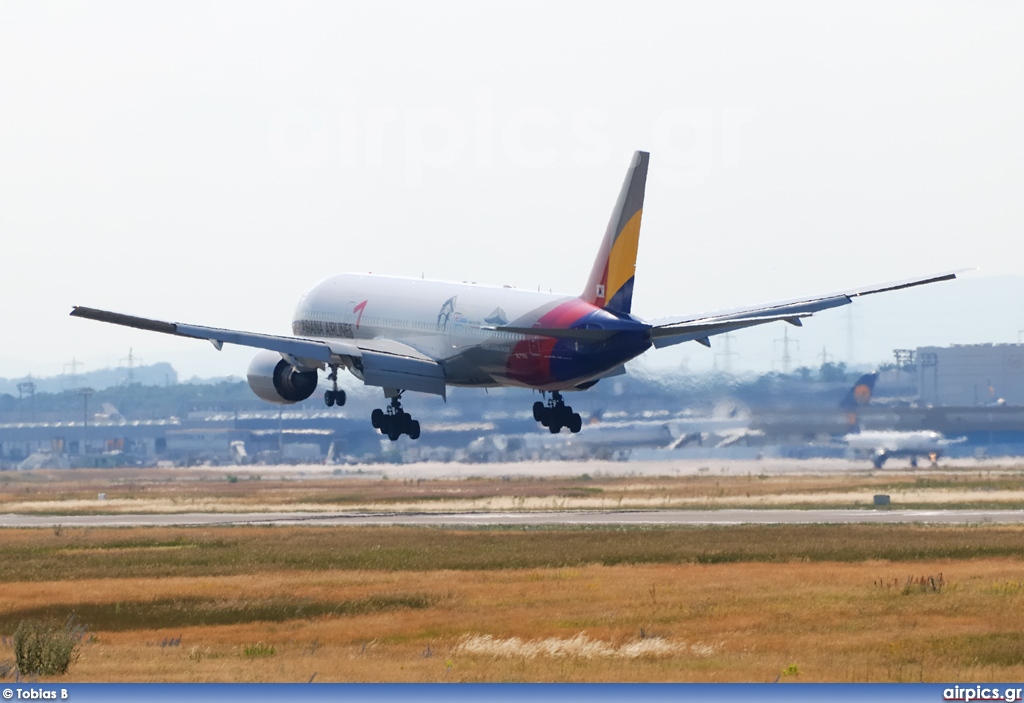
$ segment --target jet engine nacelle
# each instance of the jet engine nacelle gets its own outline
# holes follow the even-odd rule
[[[247,379],[251,389],[261,399],[272,403],[287,404],[299,402],[310,397],[316,389],[318,379],[317,370],[299,371],[281,357],[279,353],[271,351],[261,351],[252,359],[247,372]]]

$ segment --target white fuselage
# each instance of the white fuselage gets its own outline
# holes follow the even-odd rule
[[[844,436],[844,440],[851,448],[867,451],[884,451],[890,454],[908,453],[927,454],[944,449],[950,443],[940,433],[932,431],[865,431]]]
[[[644,351],[650,344],[633,344],[627,349],[614,349],[589,365],[585,345],[490,329],[508,325],[520,327],[567,327],[581,320],[622,324],[614,316],[575,297],[515,289],[424,280],[341,273],[325,280],[305,294],[296,307],[292,327],[297,336],[328,341],[335,339],[369,340],[382,339],[402,344],[442,363],[448,385],[492,386],[515,385],[546,389],[568,388],[597,377]]]
[[[316,285],[299,300],[293,319],[293,332],[302,333],[302,320],[323,321],[328,324],[321,333],[308,335],[321,338],[373,339],[383,337],[404,343],[438,359],[447,359],[457,354],[461,348],[486,343],[510,345],[522,337],[480,328],[488,326],[500,326],[542,307],[565,301],[569,297],[537,292],[427,280],[340,273]],[[484,322],[498,310],[505,311],[505,322]]]

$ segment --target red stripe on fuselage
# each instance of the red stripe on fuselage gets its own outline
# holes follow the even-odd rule
[[[549,337],[538,337],[517,342],[507,362],[508,377],[530,387],[542,387],[563,379],[555,379],[552,374],[550,360],[557,340]],[[552,329],[568,329],[584,317],[600,309],[580,299],[574,299],[557,306],[539,318],[533,326]]]
[[[580,299],[573,299],[558,306],[542,316],[538,321],[537,326],[546,328],[567,329],[585,316],[598,310],[598,308]]]

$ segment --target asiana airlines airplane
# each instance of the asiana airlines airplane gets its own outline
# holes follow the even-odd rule
[[[248,384],[259,398],[274,403],[297,403],[314,394],[322,370],[332,385],[324,394],[326,405],[345,405],[345,392],[338,388],[338,370],[347,370],[367,385],[381,387],[389,406],[372,411],[371,425],[393,441],[404,435],[417,440],[421,427],[400,404],[406,391],[445,395],[447,387],[520,387],[538,390],[546,400],[533,403],[534,418],[555,434],[566,428],[575,433],[581,431],[581,417],[563,400],[562,392],[588,389],[602,379],[624,373],[624,364],[650,349],[693,341],[709,346],[711,336],[780,320],[797,326],[814,313],[851,303],[853,298],[955,278],[951,273],[794,300],[701,314],[646,321],[633,313],[631,304],[649,158],[648,152],[635,152],[582,294],[574,296],[426,280],[355,274],[337,274],[316,285],[298,301],[292,323],[293,336],[279,336],[155,320],[79,306],[70,315],[146,330],[211,341],[218,350],[226,343],[260,348],[247,370]]]

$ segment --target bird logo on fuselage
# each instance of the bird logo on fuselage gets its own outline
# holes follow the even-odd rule
[[[445,302],[440,309],[437,319],[437,330],[442,331],[446,329],[454,312],[455,303],[457,296],[454,296],[445,301]]]

